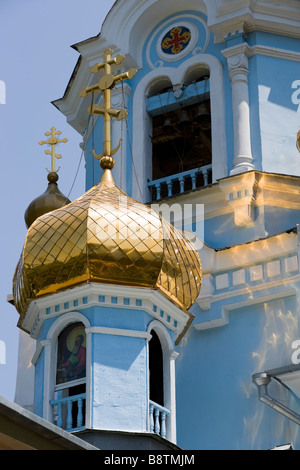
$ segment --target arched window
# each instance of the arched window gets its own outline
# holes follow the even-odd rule
[[[168,331],[161,322],[154,320],[148,326],[148,332],[152,335],[148,344],[149,384],[149,430],[162,436],[173,442],[176,442],[176,414],[175,391],[175,366],[174,361],[178,355],[173,349],[173,344]]]
[[[156,200],[188,191],[212,183],[212,154],[211,131],[211,116],[209,86],[209,77],[206,75],[185,84],[176,92],[173,87],[163,90],[159,93],[148,98],[147,105],[148,112],[152,117],[152,199]]]
[[[85,378],[86,374],[86,339],[84,325],[78,322],[79,323],[74,323],[66,327],[60,334],[58,338],[57,365],[56,380],[56,384],[64,384],[62,383],[77,381]]]
[[[85,425],[86,378],[86,337],[84,325],[80,322],[70,324],[59,334],[57,342],[57,355],[55,391],[55,399],[50,402],[55,409],[55,421],[58,426],[71,431],[82,429]]]
[[[164,387],[163,380],[164,382],[163,365],[163,356],[161,344],[157,334],[152,329],[151,334],[152,337],[149,343],[149,364],[150,386],[150,400],[160,405],[164,406]]]
[[[154,69],[141,79],[134,93],[133,100],[132,125],[134,138],[132,144],[132,172],[133,178],[139,177],[139,184],[134,184],[132,188],[132,197],[149,202],[171,196],[212,183],[228,175],[225,108],[224,77],[223,65],[216,57],[206,53],[196,55],[188,59],[177,67],[158,67]],[[174,135],[170,135],[160,129],[170,117],[173,122]],[[184,129],[186,123],[191,128],[186,136],[184,132],[179,133],[178,126],[179,121]],[[206,127],[201,127],[196,121],[201,115]],[[139,105],[147,96],[145,107]],[[188,122],[183,118],[183,114],[188,115]],[[195,171],[202,166],[203,170]]]

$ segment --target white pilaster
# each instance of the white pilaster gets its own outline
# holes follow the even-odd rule
[[[227,62],[229,71],[229,76],[231,80],[232,94],[233,127],[234,141],[234,151],[233,168],[230,174],[232,175],[249,171],[254,169],[251,149],[250,128],[249,98],[248,85],[248,59],[250,50],[249,45],[245,44],[234,46],[222,51],[223,55],[227,58]]]

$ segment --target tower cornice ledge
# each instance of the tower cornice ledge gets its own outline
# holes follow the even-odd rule
[[[274,2],[270,0],[259,0],[254,2],[253,0],[245,0],[225,2],[224,0],[216,0],[216,14],[208,16],[208,25],[210,29],[214,34],[216,38],[216,42],[222,42],[226,39],[228,35],[238,32],[245,33],[258,30],[275,34],[286,35],[299,38],[300,34],[299,1],[293,0],[282,2]]]
[[[110,307],[114,308],[125,309],[143,310],[149,313],[153,318],[157,319],[174,333],[177,344],[179,342],[194,319],[194,315],[178,307],[157,290],[136,287],[118,286],[116,294],[116,286],[112,284],[107,284],[87,283],[87,284],[73,288],[69,290],[42,297],[31,302],[24,318],[18,326],[22,329],[30,333],[33,338],[37,338],[38,333],[45,320],[50,318],[54,318],[69,312],[83,311],[87,308],[96,306],[104,308]],[[128,336],[133,335],[132,331],[128,331]],[[122,331],[122,336],[127,332]]]

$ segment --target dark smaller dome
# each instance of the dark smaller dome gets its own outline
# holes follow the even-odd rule
[[[34,199],[29,205],[25,212],[24,217],[27,228],[28,229],[37,218],[47,213],[52,211],[63,207],[71,202],[66,196],[62,194],[58,188],[57,182],[58,180],[58,176],[56,172],[50,172],[48,175],[48,186],[45,192],[41,195]]]

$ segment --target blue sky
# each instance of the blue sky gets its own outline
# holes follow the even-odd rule
[[[62,131],[61,137],[66,137],[68,142],[59,146],[58,151],[63,156],[59,163],[59,188],[66,196],[70,192],[81,156],[80,135],[66,122],[66,118],[50,102],[62,97],[78,58],[78,53],[69,46],[99,33],[104,19],[115,0],[0,0],[0,80],[5,83],[5,105],[0,93],[0,127],[1,159],[4,170],[0,183],[2,220],[0,232],[1,250],[0,315],[0,345],[5,345],[6,355],[5,360],[0,355],[0,395],[13,401],[14,397],[16,378],[19,331],[17,327],[18,315],[14,307],[7,303],[6,298],[12,291],[12,279],[23,245],[26,235],[24,212],[31,201],[44,192],[47,186],[47,169],[51,166],[50,157],[45,155],[46,146],[40,146],[38,142],[45,139],[44,134],[53,126]],[[85,192],[83,161],[69,199],[74,200]]]

